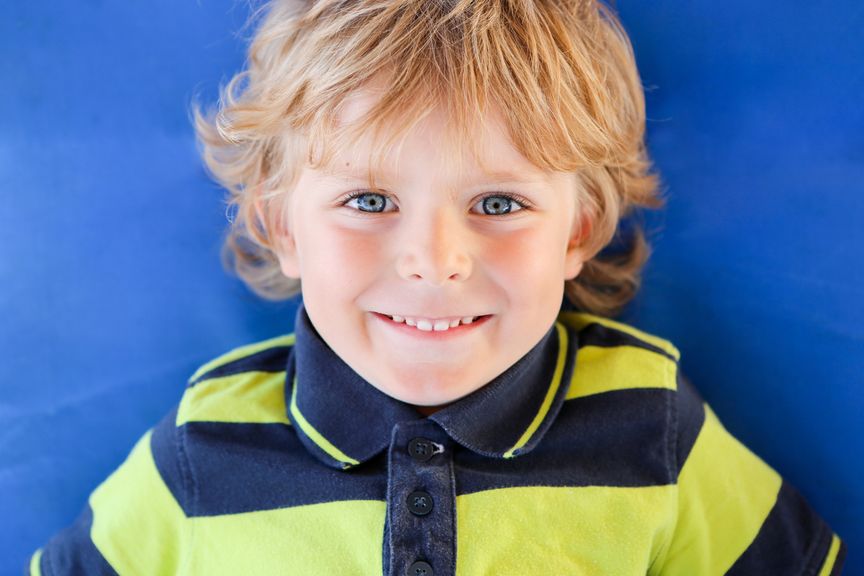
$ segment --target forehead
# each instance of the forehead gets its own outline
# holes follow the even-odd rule
[[[416,123],[409,127],[399,123],[401,119],[397,117],[383,119],[375,136],[369,132],[360,133],[350,144],[333,150],[333,155],[324,168],[328,173],[351,174],[368,170],[383,174],[391,172],[399,163],[401,157],[406,154],[420,154],[431,161],[437,158],[455,171],[467,177],[492,178],[499,180],[524,180],[541,179],[548,174],[524,157],[514,145],[508,134],[500,108],[497,104],[490,103],[487,112],[476,117],[472,126],[460,127],[448,119],[446,109],[440,104],[428,108]],[[336,110],[336,129],[357,128],[386,94],[386,87],[379,83],[370,82],[362,88],[349,93]],[[394,147],[376,147],[382,137],[385,139],[398,132],[402,134]],[[377,156],[376,151],[384,152]]]

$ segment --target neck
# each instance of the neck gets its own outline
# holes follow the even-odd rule
[[[413,406],[419,413],[425,416],[429,416],[433,414],[446,406],[446,405],[434,406]]]

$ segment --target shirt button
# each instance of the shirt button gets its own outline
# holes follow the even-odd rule
[[[409,454],[416,460],[422,462],[428,461],[433,455],[433,444],[430,440],[423,438],[414,438],[409,442],[408,447]]]
[[[433,576],[434,574],[433,570],[430,564],[423,561],[416,561],[408,567],[407,576]]]
[[[432,511],[433,503],[432,497],[428,492],[422,491],[415,491],[409,494],[407,502],[409,510],[411,513],[417,516],[424,516],[428,514]]]

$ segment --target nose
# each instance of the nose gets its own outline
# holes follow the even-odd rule
[[[432,214],[427,213],[425,218],[417,218],[412,222],[405,222],[405,229],[399,240],[397,269],[400,277],[409,280],[422,280],[437,285],[442,285],[449,281],[465,281],[471,274],[473,265],[470,253],[470,238],[465,224],[454,211],[448,208],[441,208]]]

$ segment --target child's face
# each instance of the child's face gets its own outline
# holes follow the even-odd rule
[[[520,155],[502,132],[486,119],[482,143],[489,172],[510,172],[510,176],[487,176],[469,156],[462,174],[446,168],[440,151],[445,145],[442,115],[430,115],[409,134],[399,157],[388,157],[376,183],[380,193],[369,193],[346,202],[348,193],[367,189],[368,142],[336,156],[330,170],[303,168],[289,200],[288,233],[282,240],[279,256],[284,275],[301,279],[304,304],[313,325],[328,345],[361,376],[385,394],[417,406],[440,406],[473,392],[502,373],[535,346],[556,320],[563,295],[564,281],[578,275],[585,255],[576,247],[577,203],[575,175],[543,172]],[[442,331],[427,331],[390,320],[391,315],[451,323],[459,318],[483,316],[479,321]],[[373,94],[359,91],[343,110],[340,121],[351,122],[372,103]],[[498,195],[502,191],[514,192],[531,202],[525,208]]]

